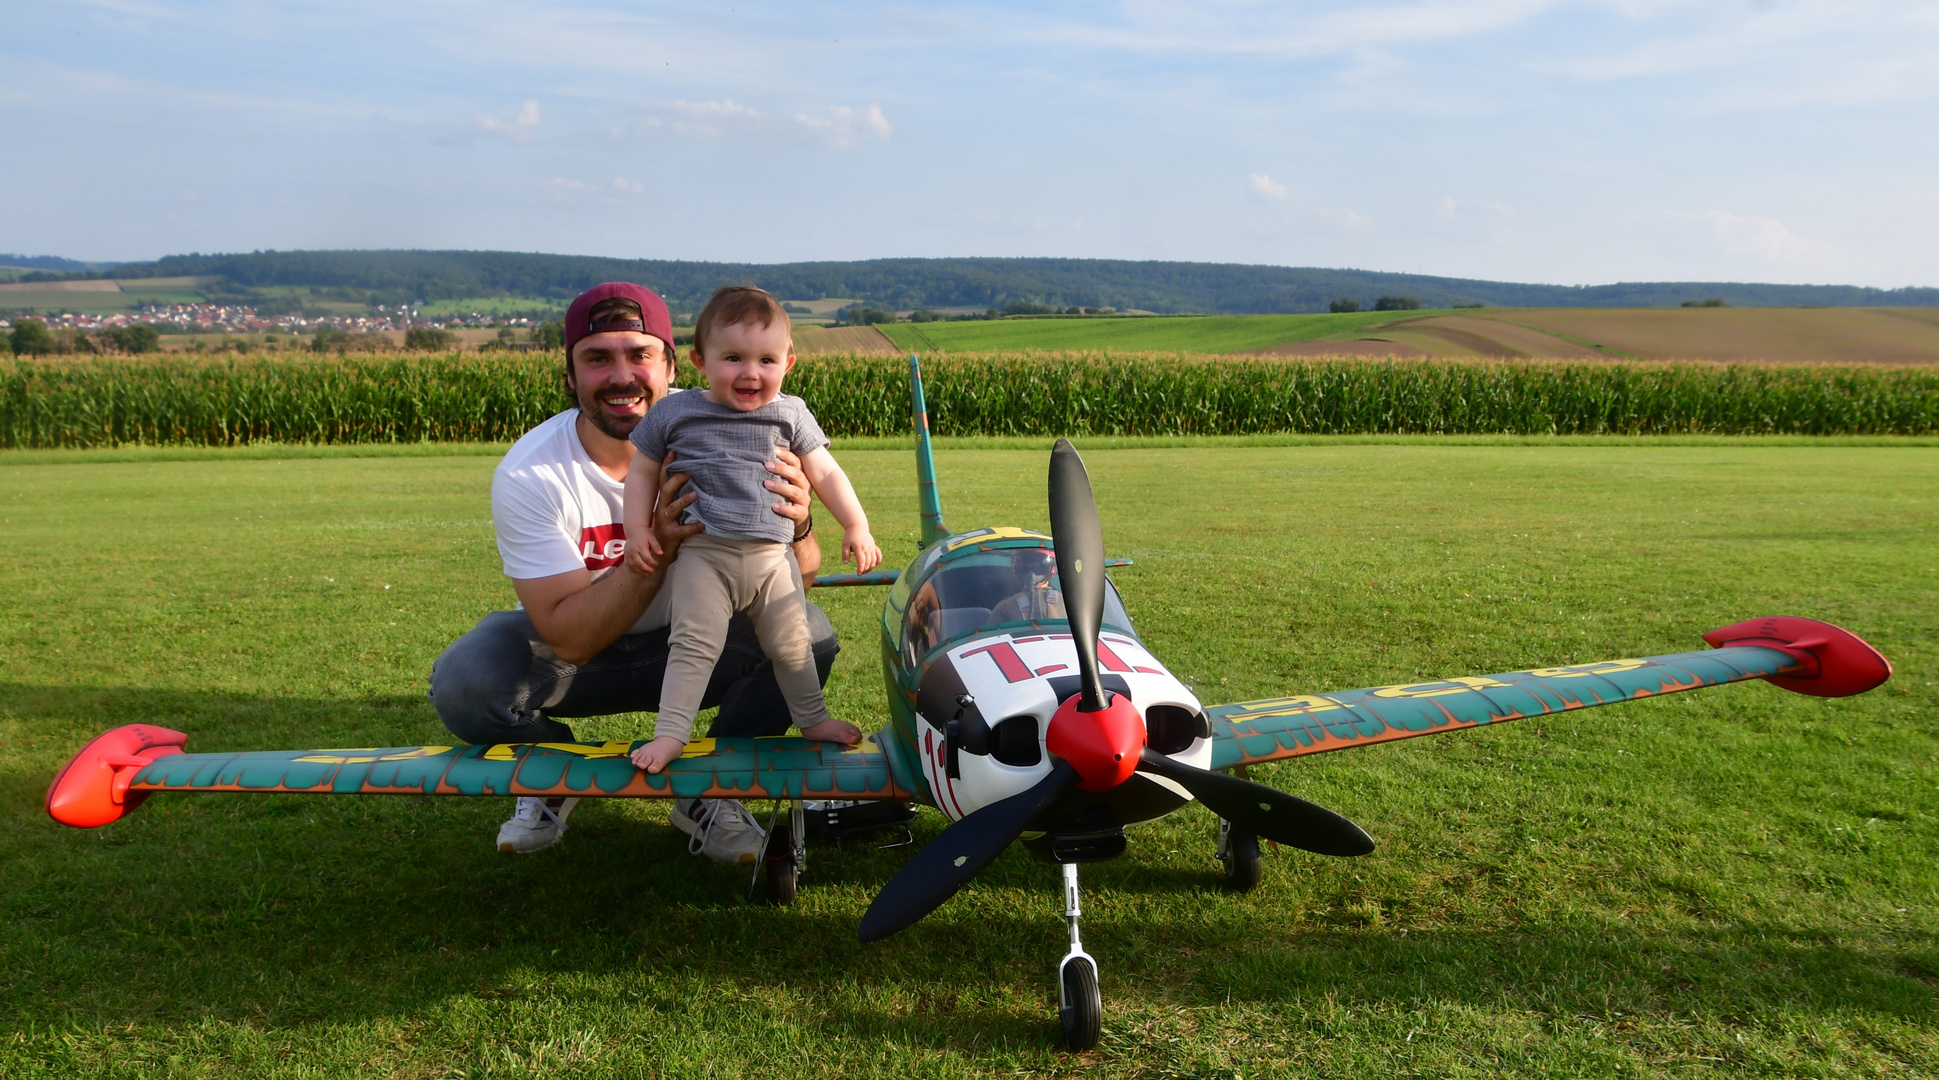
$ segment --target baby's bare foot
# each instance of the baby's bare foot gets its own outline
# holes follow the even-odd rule
[[[862,737],[861,729],[852,724],[832,718],[801,729],[803,736],[811,740],[830,741],[851,745],[858,743]]]

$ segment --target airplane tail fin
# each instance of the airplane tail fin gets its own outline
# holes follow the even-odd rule
[[[912,353],[909,357],[914,431],[917,437],[917,462],[921,543],[924,549],[951,534],[943,521],[935,473],[931,439],[918,357]]]

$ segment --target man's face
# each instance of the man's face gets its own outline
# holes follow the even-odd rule
[[[667,393],[671,367],[667,346],[657,337],[634,331],[611,331],[589,335],[576,343],[573,351],[569,383],[583,416],[604,434],[616,439],[626,439],[651,406]]]
[[[706,354],[694,350],[694,360],[708,383],[708,393],[716,402],[740,411],[753,411],[772,401],[780,392],[783,378],[795,362],[788,327],[778,319],[765,327],[754,321],[715,327],[706,334]]]

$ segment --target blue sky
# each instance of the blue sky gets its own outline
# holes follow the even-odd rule
[[[1352,267],[1567,284],[1678,278],[1939,286],[1939,2],[1776,0],[1426,0],[1370,3],[766,4],[426,2],[284,4],[2,0],[0,251],[133,260],[177,252],[338,247],[468,248],[760,262],[898,256],[1004,255],[1174,259]]]

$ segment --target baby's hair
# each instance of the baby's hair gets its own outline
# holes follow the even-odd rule
[[[765,290],[751,286],[725,286],[716,290],[696,317],[693,347],[704,355],[706,337],[712,329],[746,323],[757,323],[765,329],[778,320],[791,331],[791,320],[780,302]]]

